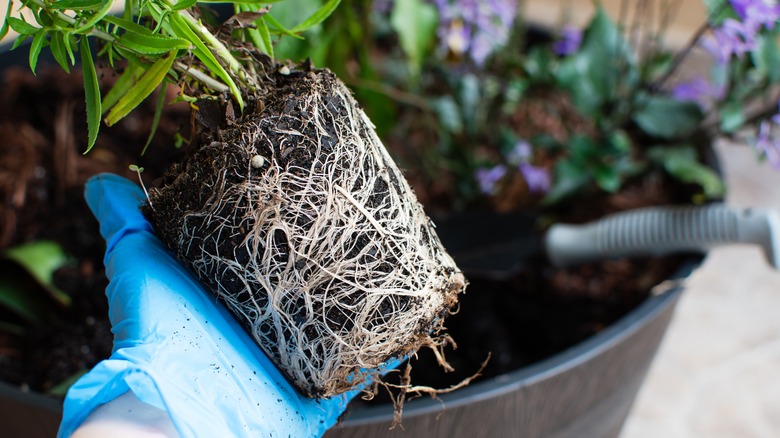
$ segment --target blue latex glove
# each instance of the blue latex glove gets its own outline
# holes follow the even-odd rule
[[[104,174],[93,178],[86,185],[86,200],[100,223],[100,232],[107,242],[105,262],[110,283],[106,291],[114,340],[112,356],[97,365],[68,391],[59,436],[67,437],[99,406],[130,390],[141,401],[167,412],[180,436],[283,437],[301,437],[320,436],[334,424],[355,392],[320,401],[305,398],[290,384],[226,309],[181,265],[154,235],[150,226],[138,209],[145,200],[144,194],[136,184],[115,175]]]

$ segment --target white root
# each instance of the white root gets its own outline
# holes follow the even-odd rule
[[[309,396],[322,397],[342,393],[365,381],[373,370],[393,359],[414,353],[420,347],[438,344],[433,340],[466,281],[442,246],[422,208],[347,88],[327,72],[319,72],[315,80],[310,73],[286,91],[290,94],[267,106],[261,116],[245,120],[240,132],[224,143],[208,143],[199,152],[215,159],[210,175],[200,175],[202,206],[187,205],[175,241],[180,257],[188,261],[199,275],[244,323],[257,342],[295,384]],[[168,196],[182,196],[173,188]]]

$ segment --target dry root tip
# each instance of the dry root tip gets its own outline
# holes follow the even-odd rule
[[[469,385],[475,379],[482,375],[482,373],[491,359],[492,354],[490,352],[487,357],[483,362],[478,370],[474,374],[447,388],[439,389],[427,386],[417,385],[411,385],[411,374],[412,366],[408,362],[402,373],[400,384],[394,384],[386,382],[378,382],[378,384],[384,387],[388,391],[394,407],[394,416],[390,428],[391,430],[398,426],[403,430],[402,421],[402,416],[404,404],[410,394],[415,398],[425,394],[435,398],[439,395],[449,393],[457,390]]]

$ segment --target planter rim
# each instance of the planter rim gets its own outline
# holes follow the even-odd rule
[[[441,395],[438,399],[422,398],[409,401],[404,405],[404,417],[414,417],[438,412],[497,397],[563,373],[601,354],[642,328],[644,321],[660,313],[670,304],[676,301],[684,290],[684,286],[678,284],[660,294],[651,296],[630,312],[598,333],[569,348],[538,362],[507,373],[468,386],[452,393]],[[340,426],[359,426],[384,421],[391,422],[394,414],[386,405],[361,408],[351,411]],[[687,277],[701,264],[703,257],[691,257],[670,279],[679,279]]]

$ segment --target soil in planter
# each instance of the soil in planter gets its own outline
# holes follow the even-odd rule
[[[79,72],[68,75],[56,68],[40,65],[37,78],[24,67],[10,67],[2,72],[0,95],[0,250],[24,243],[44,239],[57,242],[72,259],[72,263],[55,273],[54,283],[72,298],[72,305],[65,309],[52,305],[53,317],[41,324],[27,323],[5,309],[0,309],[0,321],[12,322],[24,328],[23,334],[0,330],[0,380],[39,392],[46,392],[75,374],[90,368],[110,354],[113,342],[104,291],[107,284],[103,263],[105,244],[98,231],[98,224],[84,202],[83,185],[87,178],[101,172],[112,172],[135,180],[139,177],[128,169],[129,163],[145,166],[144,178],[148,184],[180,152],[172,147],[176,133],[188,127],[189,110],[186,104],[170,107],[146,156],[139,155],[148,137],[153,115],[153,101],[121,123],[111,128],[102,127],[97,147],[85,157],[82,153],[87,143],[83,83]],[[5,262],[0,268],[6,272],[20,272],[18,267]],[[30,288],[39,287],[31,281]]]
[[[176,133],[189,127],[187,106],[169,111],[160,123],[160,131],[145,157],[139,157],[151,124],[153,101],[113,129],[101,128],[100,143],[86,156],[81,155],[85,139],[83,86],[78,71],[70,76],[54,71],[40,71],[37,79],[24,69],[5,72],[0,101],[0,249],[41,238],[57,240],[75,260],[74,265],[57,273],[57,285],[71,295],[75,304],[47,326],[29,327],[25,336],[0,336],[0,380],[44,392],[76,372],[87,369],[110,354],[112,342],[104,290],[107,283],[102,262],[104,246],[98,227],[83,200],[83,184],[87,177],[106,170],[134,179],[136,175],[126,169],[130,163],[146,167],[143,177],[148,184],[181,153],[172,147]],[[421,356],[412,373],[416,383],[444,387],[477,370],[489,351],[494,355],[484,375],[494,375],[537,361],[597,332],[644,300],[650,286],[668,277],[678,267],[678,260],[666,258],[582,266],[568,271],[555,271],[545,265],[532,265],[524,276],[510,283],[498,285],[473,279],[461,301],[460,312],[448,319],[447,326],[461,348],[447,351],[447,359],[462,375],[448,375],[438,367],[434,359]],[[661,183],[644,182],[616,195],[610,205],[632,206],[651,192],[654,204],[668,202]],[[622,292],[603,295],[614,284],[622,286]],[[422,185],[414,188],[419,192],[426,188]],[[596,207],[587,209],[597,215]]]

